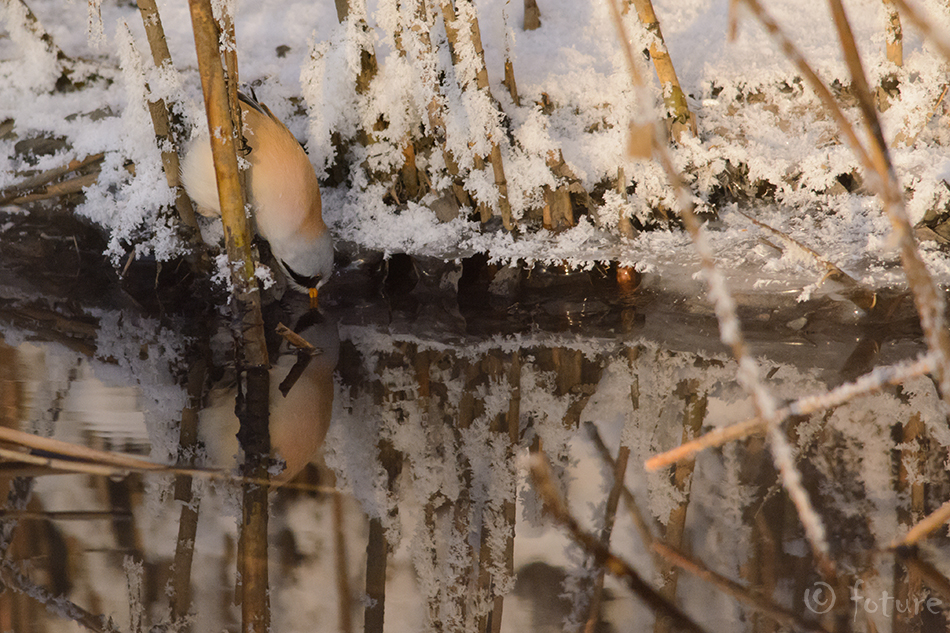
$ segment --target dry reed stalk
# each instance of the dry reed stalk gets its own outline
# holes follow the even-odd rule
[[[166,466],[124,455],[95,449],[50,438],[41,437],[33,434],[6,427],[0,427],[0,441],[7,442],[24,448],[57,454],[68,459],[88,461],[100,465],[139,470],[164,470]],[[25,453],[16,453],[21,456]]]
[[[482,574],[483,568],[480,558],[481,547],[476,548],[470,539],[466,539],[465,552],[458,552],[457,556],[467,558],[470,562],[471,578],[463,570],[455,576],[455,585],[444,589],[450,600],[454,600],[456,609],[462,623],[472,618],[475,603],[481,596],[487,578]],[[458,363],[461,364],[464,383],[463,391],[458,406],[457,417],[452,429],[455,433],[457,443],[461,445],[461,434],[469,430],[483,408],[485,403],[478,397],[478,387],[483,378],[480,361],[463,359]],[[458,479],[459,491],[452,504],[452,525],[456,534],[463,535],[472,534],[472,521],[476,502],[472,497],[472,465],[466,454],[460,450],[455,468]],[[480,535],[484,539],[484,533]]]
[[[918,12],[916,8],[905,0],[886,0],[890,3],[897,7],[901,14],[906,18],[929,40],[937,47],[946,60],[950,61],[950,41],[947,40],[943,33],[939,33],[935,30],[933,21],[927,19]]]
[[[624,485],[620,485],[620,492],[632,521],[645,547],[649,548],[655,540],[648,522],[638,505],[632,492]],[[595,437],[592,433],[595,445],[605,464],[616,473],[619,468],[618,463],[621,458],[618,452],[618,459],[614,460],[598,433]],[[621,450],[629,454],[629,448],[622,446]]]
[[[62,196],[81,193],[83,189],[95,183],[98,177],[98,172],[80,175],[69,179],[42,187],[40,191],[14,197],[5,198],[0,200],[0,204],[10,204],[19,205]]]
[[[383,633],[383,629],[385,609],[385,589],[388,548],[381,520],[375,517],[369,520],[369,534],[366,552],[367,558],[365,594],[367,599],[364,611],[364,633]]]
[[[651,0],[626,0],[623,13],[628,11],[631,4],[635,7],[640,21],[654,38],[649,48],[650,54],[662,87],[663,100],[668,112],[672,117],[669,123],[672,137],[679,142],[687,132],[693,136],[697,135],[695,116],[689,109],[684,92],[679,82],[661,31],[660,25]]]
[[[233,291],[235,316],[240,328],[235,337],[238,345],[240,380],[246,387],[237,409],[240,426],[239,441],[245,453],[244,475],[256,479],[268,480],[269,476],[267,465],[270,446],[268,427],[269,392],[268,357],[262,319],[259,291],[254,273],[256,266],[251,246],[251,233],[245,210],[241,175],[237,166],[235,130],[241,130],[240,109],[236,104],[236,58],[232,63],[230,92],[221,62],[219,33],[209,0],[189,0],[197,54],[209,128]],[[270,625],[267,559],[268,489],[266,485],[244,484],[239,549],[240,598],[243,631],[265,631]]]
[[[240,84],[235,27],[233,19],[234,4],[229,3],[222,3],[220,15],[216,16],[216,21],[220,44],[221,58],[223,62],[228,101],[228,105],[234,125],[234,129],[238,131],[236,138],[242,138],[243,131],[242,114],[238,94]],[[244,174],[241,172],[242,188],[243,184]]]
[[[178,535],[171,574],[169,599],[172,623],[177,623],[180,630],[188,631],[189,625],[187,617],[191,606],[191,574],[198,521],[198,506],[200,499],[193,493],[193,477],[187,474],[180,474],[175,476],[175,491],[174,498],[182,503],[180,514]],[[190,368],[186,387],[189,403],[183,408],[179,432],[179,466],[188,467],[193,466],[193,458],[198,445],[198,412],[201,406],[207,369],[205,361],[199,360]]]
[[[902,427],[902,446],[898,480],[899,487],[905,493],[909,493],[910,507],[904,521],[900,521],[904,525],[909,525],[925,515],[925,491],[924,484],[919,474],[923,472],[928,452],[923,449],[926,441],[926,428],[919,412],[914,412]],[[918,476],[914,475],[909,469],[912,464]]]
[[[369,522],[369,537],[368,535],[365,588],[366,601],[364,611],[364,633],[383,633],[385,608],[387,561],[391,548],[387,540],[381,517],[372,517]],[[388,439],[380,439],[377,444],[380,462],[387,473],[387,490],[389,495],[394,494],[395,483],[402,467],[402,455],[396,451]],[[395,520],[398,509],[395,505],[390,512],[389,518]]]
[[[516,458],[520,437],[521,369],[521,352],[515,351],[510,354],[510,361],[508,365],[507,379],[510,390],[509,408],[498,431],[506,434],[508,447],[506,457],[506,465],[513,477],[516,466]],[[505,541],[504,561],[505,572],[509,577],[514,578],[514,543],[517,513],[516,497],[504,499],[502,510],[508,531]],[[504,600],[504,595],[497,595],[494,600],[488,633],[500,633],[501,629]]]
[[[887,17],[885,41],[887,60],[899,67],[903,67],[903,51],[902,30],[900,16],[896,9],[894,0],[883,0],[885,10]]]
[[[914,545],[927,536],[944,525],[950,518],[950,501],[947,501],[939,508],[917,523],[901,538],[896,539],[889,544],[889,549],[895,549]]]
[[[636,232],[630,217],[622,213],[618,220],[618,229],[621,235],[626,238],[631,239],[636,238]],[[625,173],[623,167],[618,167],[618,171],[615,186],[616,191],[626,202],[627,198],[627,189]]]
[[[765,615],[777,623],[786,627],[819,633],[828,633],[826,629],[818,623],[809,621],[796,612],[786,609],[775,603],[767,597],[709,569],[702,561],[688,556],[679,549],[657,540],[652,545],[653,550],[669,564],[685,571],[716,588],[740,602],[747,605],[756,612]]]
[[[349,0],[334,0],[339,23],[343,23],[348,16],[349,12]]]
[[[468,78],[460,77],[462,90],[475,90],[484,92],[490,102],[495,103],[491,94],[478,21],[474,5],[468,0],[455,0],[456,4],[465,7],[465,13],[470,19],[467,25],[461,25],[452,0],[441,0],[442,13],[452,58],[456,68],[460,70],[460,60],[469,56],[462,54],[460,49],[468,50],[470,46],[477,62],[473,86]],[[507,193],[507,183],[502,159],[501,148],[497,140],[492,140],[488,161],[492,167],[496,189],[499,195],[497,203],[504,227],[509,231],[514,229],[515,225]],[[476,160],[476,169],[480,169],[478,160]]]
[[[912,572],[918,576],[930,588],[941,595],[944,601],[950,601],[950,581],[946,576],[930,563],[920,558],[920,552],[915,548],[904,551],[897,551],[898,559],[907,568],[908,572]]]
[[[36,190],[42,188],[51,182],[69,173],[89,167],[95,167],[104,160],[104,153],[100,153],[71,161],[65,165],[48,170],[27,178],[16,185],[0,192],[0,205],[8,204],[19,198],[36,193],[43,193]]]
[[[88,611],[62,596],[55,596],[47,589],[37,584],[15,567],[14,563],[7,559],[0,559],[0,583],[31,598],[61,616],[71,620],[88,630],[98,633],[119,633],[120,629],[111,619],[103,615],[97,615]]]
[[[459,178],[460,170],[455,158],[446,146],[446,130],[444,120],[445,101],[440,91],[441,80],[437,72],[437,57],[432,47],[430,32],[437,18],[425,0],[415,0],[415,4],[407,4],[404,9],[407,16],[403,21],[409,25],[404,31],[402,40],[409,56],[419,74],[420,82],[428,92],[427,119],[428,133],[435,138],[441,152],[448,172],[453,178],[452,191],[460,206],[469,206],[471,201]]]
[[[163,166],[169,187],[176,191],[176,209],[183,224],[191,230],[190,243],[197,248],[205,260],[207,256],[200,237],[200,231],[192,203],[181,185],[179,175],[179,155],[175,150],[166,149],[169,145],[174,148],[181,145],[173,130],[167,105],[162,98],[148,101],[149,110],[158,143],[161,150]],[[152,55],[153,62],[156,68],[173,68],[173,66],[156,0],[141,0],[138,4]]]
[[[882,129],[849,23],[840,0],[829,0],[839,37],[852,78],[852,82],[871,144],[870,156],[881,183],[879,194],[892,223],[892,230],[898,241],[903,265],[908,284],[912,290],[929,349],[937,354],[936,376],[944,401],[950,404],[950,335],[945,318],[943,293],[937,286],[930,274],[917,248],[913,230],[906,212],[902,187],[899,183],[883,135]]]
[[[316,355],[321,353],[322,351],[311,344],[311,343],[282,323],[278,323],[274,331],[291,345],[311,355]]]
[[[209,129],[220,201],[221,214],[231,272],[231,279],[241,326],[243,342],[241,353],[245,364],[252,367],[268,367],[268,359],[260,307],[260,299],[255,274],[256,265],[252,250],[252,238],[246,213],[236,155],[235,129],[229,104],[229,96],[220,59],[218,34],[209,0],[189,0]]]
[[[753,14],[780,45],[786,57],[794,63],[827,108],[869,177],[869,181],[876,190],[891,221],[893,233],[896,238],[908,284],[913,293],[921,324],[929,348],[938,353],[935,371],[943,399],[950,404],[950,331],[946,328],[941,296],[916,247],[913,231],[906,213],[902,191],[893,168],[858,52],[840,0],[829,0],[845,59],[852,76],[852,84],[869,138],[869,150],[860,142],[850,122],[845,116],[829,90],[757,0],[743,0]],[[900,8],[902,0],[894,0]]]
[[[582,529],[575,517],[571,514],[554,483],[546,456],[539,452],[529,458],[529,468],[535,488],[544,504],[545,511],[567,531],[575,542],[613,575],[625,583],[634,594],[659,616],[668,615],[681,630],[700,632],[704,630],[676,606],[665,599],[637,573],[631,565],[611,552],[599,539]]]
[[[777,424],[777,403],[763,382],[759,366],[749,354],[737,315],[735,302],[729,291],[724,277],[716,265],[714,255],[693,208],[692,195],[672,161],[668,147],[660,142],[654,133],[652,142],[654,154],[664,171],[674,191],[680,216],[690,235],[701,263],[708,289],[708,295],[717,316],[721,339],[731,350],[738,363],[737,381],[750,394],[758,416],[767,422],[767,431],[771,441],[773,461],[781,476],[783,486],[795,506],[821,573],[829,580],[835,577],[835,567],[829,556],[829,548],[821,519],[814,510],[807,492],[801,484],[801,474],[795,465],[791,448]],[[634,84],[641,90],[643,82],[635,61],[618,4],[619,0],[611,0],[610,5]]]
[[[517,87],[516,79],[513,68],[513,63],[510,57],[506,55],[504,66],[504,77],[503,84],[508,90],[510,96],[514,104],[519,107],[522,106]]]
[[[792,416],[803,416],[844,404],[858,396],[876,391],[887,385],[899,384],[909,379],[932,372],[937,365],[933,354],[926,354],[915,361],[877,368],[853,382],[844,384],[832,390],[799,399],[778,410],[775,415],[779,423]],[[757,415],[745,421],[715,430],[669,451],[654,456],[645,461],[645,468],[650,472],[670,465],[680,460],[689,458],[703,450],[720,446],[728,442],[764,432],[767,424]]]
[[[15,13],[22,21],[22,25],[41,41],[42,41],[48,53],[53,54],[62,67],[63,62],[71,61],[69,57],[56,45],[52,37],[44,28],[24,0],[3,0],[10,11]],[[63,74],[60,79],[61,82],[64,78],[68,83],[68,77],[69,71],[63,67]]]
[[[540,17],[541,13],[536,0],[524,0],[524,9],[523,30],[527,31],[539,29],[541,25]]]

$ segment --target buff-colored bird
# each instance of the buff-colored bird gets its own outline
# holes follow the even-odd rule
[[[333,247],[331,237],[322,216],[320,189],[314,169],[302,147],[283,123],[278,120],[268,108],[242,93],[240,98],[244,127],[243,134],[250,152],[245,156],[250,165],[247,179],[250,201],[253,208],[258,233],[269,242],[272,252],[291,285],[316,299],[316,290],[328,280],[333,268]],[[210,141],[207,136],[200,136],[189,145],[181,166],[181,179],[186,190],[203,215],[220,215],[220,206],[212,158]]]

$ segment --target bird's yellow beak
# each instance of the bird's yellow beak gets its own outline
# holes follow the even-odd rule
[[[309,288],[308,292],[310,300],[310,309],[316,309],[319,307],[318,298],[318,290],[315,286],[311,288]]]

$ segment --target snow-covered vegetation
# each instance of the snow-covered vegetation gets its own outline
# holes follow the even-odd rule
[[[627,154],[631,121],[646,112],[666,119],[663,90],[646,55],[638,59],[648,90],[635,91],[608,3],[543,2],[539,29],[523,30],[523,8],[500,0],[458,4],[456,45],[450,45],[439,6],[383,0],[365,7],[356,1],[342,24],[331,3],[241,2],[221,6],[234,11],[241,77],[306,145],[324,185],[324,211],[337,240],[387,252],[455,258],[480,251],[502,262],[565,262],[579,267],[607,260],[659,273],[695,267],[687,239],[678,239],[673,189],[656,161]],[[655,2],[659,24],[697,129],[672,145],[672,159],[687,181],[700,213],[711,220],[713,247],[731,270],[755,270],[760,286],[805,275],[808,285],[820,278],[820,265],[735,211],[743,210],[871,285],[898,284],[888,222],[862,168],[812,89],[745,9],[738,12],[736,36],[729,39],[728,2]],[[131,252],[169,259],[183,250],[147,104],[163,98],[185,137],[204,124],[189,11],[184,3],[158,2],[173,65],[155,68],[140,16],[133,5],[60,2],[5,3],[0,55],[2,142],[0,188],[11,188],[29,174],[104,152],[101,170],[75,211],[102,225],[110,236],[108,255],[118,262]],[[937,245],[946,242],[948,141],[944,100],[946,63],[935,46],[904,20],[901,59],[887,52],[889,4],[875,0],[853,0],[846,4],[912,220],[926,241],[925,260],[942,279],[949,271]],[[823,2],[803,11],[800,2],[782,1],[765,6],[856,122],[859,115],[830,14]],[[623,20],[635,51],[656,44],[631,5]],[[934,32],[946,32],[947,17],[937,1],[920,3]],[[468,27],[477,19],[488,82],[479,84],[480,58]],[[478,221],[503,216],[512,232]],[[214,243],[217,229],[204,225],[205,240]],[[514,81],[504,81],[507,62]],[[57,141],[38,146],[36,137]]]

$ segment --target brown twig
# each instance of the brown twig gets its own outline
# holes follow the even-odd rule
[[[678,549],[656,540],[652,545],[654,551],[671,565],[677,567],[714,586],[724,593],[749,606],[757,612],[767,616],[777,623],[789,627],[797,627],[807,631],[813,631],[819,633],[827,633],[827,630],[818,623],[806,620],[796,613],[777,605],[766,597],[726,577],[711,570],[702,562],[683,553]]]
[[[890,384],[899,384],[913,377],[930,373],[936,365],[933,355],[928,354],[913,362],[878,368],[854,381],[827,392],[801,398],[778,410],[776,419],[781,422],[791,416],[802,416],[838,406],[859,396],[870,393]],[[700,451],[720,446],[728,442],[764,432],[767,424],[757,416],[744,421],[712,431],[696,439],[646,460],[645,467],[649,472],[668,466],[680,460],[690,458]]]

